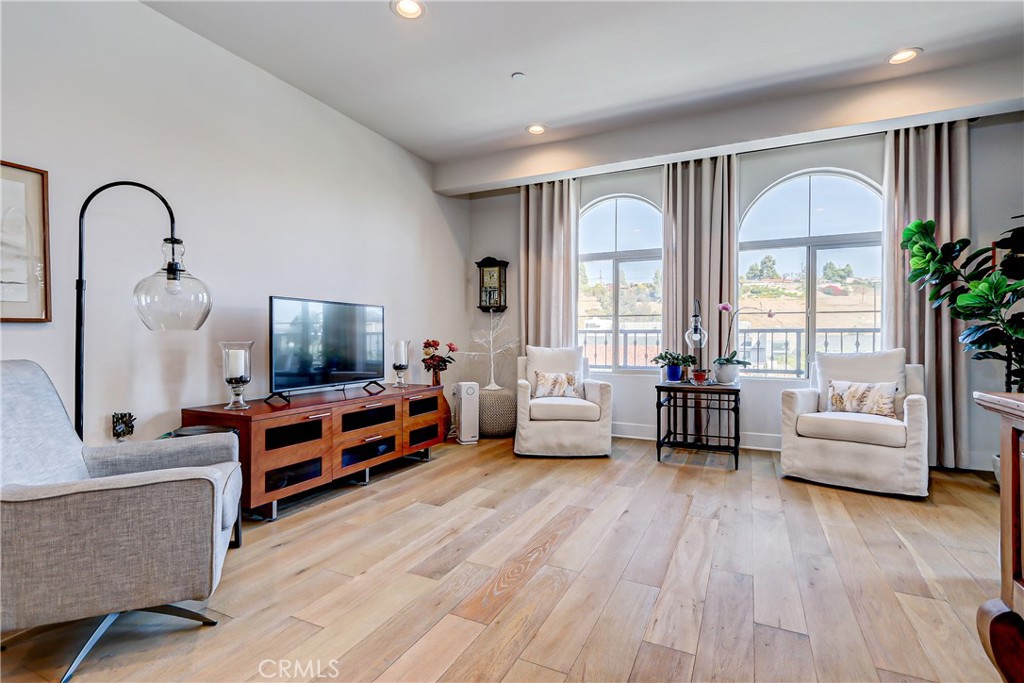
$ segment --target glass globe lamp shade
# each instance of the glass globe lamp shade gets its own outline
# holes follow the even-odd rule
[[[693,316],[696,318],[691,326],[685,334],[685,341],[690,349],[702,349],[707,345],[708,339],[707,333],[702,326],[699,317]]]
[[[182,261],[184,247],[181,240],[168,238],[164,240],[163,248],[166,265],[151,275],[144,278],[136,285],[133,296],[137,312],[145,325],[152,330],[198,330],[205,322],[212,308],[212,302],[209,289],[203,282],[186,271]]]

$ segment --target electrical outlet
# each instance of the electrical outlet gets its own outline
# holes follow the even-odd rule
[[[112,435],[117,441],[121,441],[134,434],[134,425],[136,418],[132,413],[128,412],[118,413],[116,412],[112,414]]]

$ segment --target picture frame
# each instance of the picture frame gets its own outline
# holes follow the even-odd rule
[[[0,285],[0,322],[51,322],[48,211],[48,171],[6,161],[0,161]]]

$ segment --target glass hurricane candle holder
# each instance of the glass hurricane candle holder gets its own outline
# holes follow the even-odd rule
[[[250,407],[243,399],[244,388],[251,380],[251,349],[254,344],[253,340],[243,342],[220,342],[223,358],[224,379],[232,394],[231,402],[223,408],[226,410],[244,410]]]
[[[405,373],[408,369],[409,363],[409,349],[411,344],[411,340],[397,340],[392,343],[393,357],[393,362],[392,367],[396,374],[396,381],[394,385],[397,388],[403,388],[409,386],[404,382]]]

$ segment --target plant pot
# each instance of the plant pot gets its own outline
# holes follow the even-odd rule
[[[740,367],[739,365],[726,364],[720,364],[716,366],[715,373],[715,378],[718,383],[723,384],[734,384],[738,379]]]
[[[682,367],[669,365],[670,366],[666,366],[666,376],[668,382],[680,382],[682,375]]]
[[[708,379],[708,371],[703,369],[695,369],[692,371],[693,381],[696,384],[705,384]]]
[[[1001,462],[999,453],[992,456],[993,462],[993,469],[996,480],[997,486],[1001,486]]]

